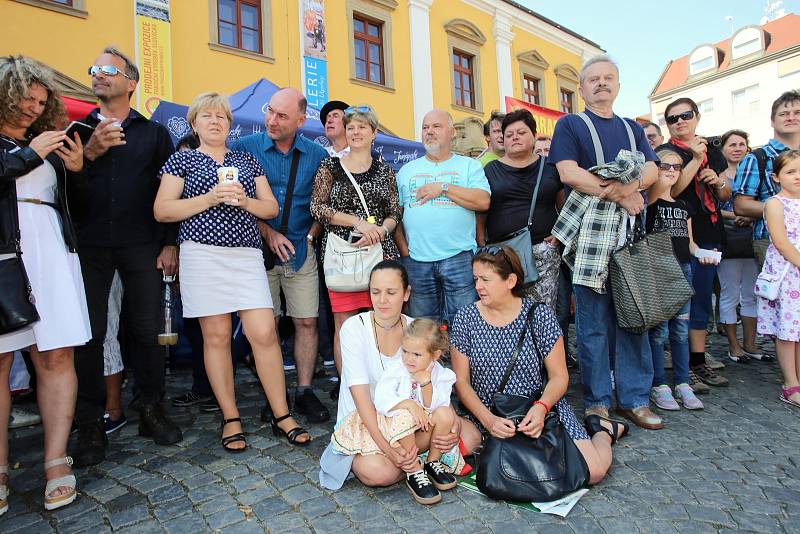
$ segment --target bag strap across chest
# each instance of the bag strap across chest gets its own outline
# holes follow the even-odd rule
[[[506,368],[502,379],[497,390],[502,394],[516,365],[518,358],[523,346],[525,337],[534,315],[535,311],[541,303],[533,303],[526,316],[525,322],[509,363]],[[538,356],[539,351],[535,339],[534,340],[534,350]]]

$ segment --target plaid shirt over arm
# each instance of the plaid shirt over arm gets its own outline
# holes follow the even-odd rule
[[[605,287],[612,253],[617,249],[625,212],[618,204],[574,190],[570,194],[553,227],[552,233],[565,247],[562,257],[565,262],[573,271],[572,283],[588,287],[601,294],[607,292]],[[626,184],[639,179],[645,164],[644,155],[639,152],[633,153],[622,149],[614,162],[590,168],[589,171],[604,178],[617,180]]]
[[[756,156],[749,152],[738,164],[735,181],[735,195],[743,195],[753,197],[756,201],[764,202],[778,192],[778,186],[771,178],[773,161],[786,147],[776,139],[772,139],[762,148],[767,156],[765,172],[766,178],[762,180]],[[754,222],[753,239],[769,239],[769,233],[762,216]]]

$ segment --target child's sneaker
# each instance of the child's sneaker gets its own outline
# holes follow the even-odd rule
[[[675,399],[679,402],[683,404],[684,408],[691,410],[702,410],[704,407],[703,403],[695,396],[695,394],[690,385],[686,383],[675,385]]]
[[[659,387],[651,387],[650,398],[658,408],[673,411],[680,410],[679,406],[673,397],[669,386],[665,385],[660,385]]]
[[[435,504],[441,501],[442,498],[440,492],[432,484],[424,469],[412,473],[406,473],[407,481],[407,485],[417,503],[428,505]]]
[[[451,473],[447,472],[445,465],[436,460],[424,464],[424,469],[430,480],[437,489],[442,491],[451,489],[456,486],[457,482],[456,478]]]

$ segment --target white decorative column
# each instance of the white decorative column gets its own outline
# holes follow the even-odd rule
[[[508,14],[498,11],[495,16],[493,30],[495,42],[499,99],[499,105],[498,110],[505,111],[505,97],[508,96],[514,97],[511,52],[511,46],[514,36],[512,29],[511,20]]]
[[[411,69],[415,139],[420,137],[424,115],[434,107],[433,95],[430,35],[430,25],[429,10],[434,0],[409,0],[409,11],[411,62]]]

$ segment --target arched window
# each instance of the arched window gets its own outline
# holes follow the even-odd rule
[[[716,69],[717,65],[717,57],[715,48],[709,45],[702,45],[694,50],[689,57],[689,76],[705,72],[709,70]]]
[[[763,32],[757,27],[750,26],[741,29],[735,34],[731,41],[731,57],[733,61],[743,57],[748,56],[754,53],[764,50],[764,39]]]

